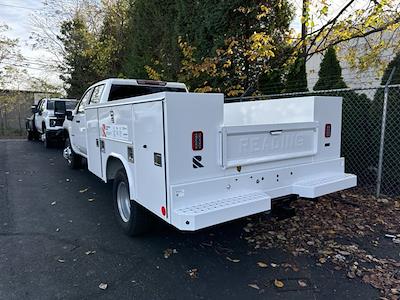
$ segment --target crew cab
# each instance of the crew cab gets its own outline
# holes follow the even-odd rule
[[[43,141],[46,148],[52,145],[53,141],[60,140],[64,137],[63,131],[64,133],[63,124],[65,119],[66,111],[72,111],[75,107],[77,103],[76,99],[46,98],[39,100],[38,104],[31,107],[32,113],[31,117],[27,118],[26,123],[27,136],[28,140],[40,139]]]
[[[154,215],[182,230],[193,231],[250,215],[271,210],[272,203],[294,196],[312,198],[356,186],[357,177],[344,171],[344,158],[340,157],[342,99],[338,97],[310,97],[234,103],[224,103],[224,94],[206,94],[188,93],[184,84],[110,79],[96,84],[89,88],[73,113],[68,115],[65,125],[68,136],[64,156],[71,167],[78,167],[81,156],[87,159],[88,169],[105,182],[113,181],[113,196],[115,216],[126,234],[135,235],[144,232],[149,225],[150,215]],[[126,90],[146,90],[154,93],[128,94]]]

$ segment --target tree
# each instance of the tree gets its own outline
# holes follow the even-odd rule
[[[314,54],[323,52],[332,46],[337,46],[341,49],[346,49],[346,60],[354,67],[365,70],[372,66],[381,67],[386,65],[387,51],[396,51],[398,48],[398,42],[400,38],[400,6],[398,0],[390,0],[380,1],[370,0],[366,1],[354,0],[347,0],[340,10],[336,10],[325,0],[316,0],[311,3],[307,13],[302,18],[302,24],[306,24],[309,32],[296,40],[294,44],[294,49],[302,47],[306,44],[307,50],[306,57],[309,58]]]
[[[287,1],[275,0],[277,1],[241,1],[239,6],[226,13],[227,17],[230,22],[230,27],[227,32],[223,45],[208,57],[198,59],[197,49],[182,37],[179,42],[183,57],[179,80],[188,82],[191,87],[197,91],[223,91],[229,96],[237,96],[247,92],[257,86],[260,77],[277,68],[284,69],[286,65],[279,60],[279,53],[287,49],[288,45],[285,41],[285,36],[288,30],[293,14],[293,9]]]
[[[275,69],[274,69],[269,72],[263,74],[259,77],[257,90],[263,95],[267,95],[278,94],[284,91],[283,72],[279,68]]]
[[[327,50],[320,65],[320,69],[318,74],[319,78],[317,82],[314,87],[314,90],[324,90],[345,88],[347,87],[342,77],[342,70],[339,62],[337,58],[335,48],[331,47],[327,49]]]
[[[61,34],[57,37],[62,43],[65,50],[64,60],[64,64],[59,67],[68,75],[61,75],[60,77],[64,82],[68,97],[76,98],[80,98],[85,89],[92,84],[100,79],[99,72],[96,68],[96,62],[97,50],[95,44],[95,37],[88,29],[85,23],[79,15],[77,15],[70,21],[64,22],[61,27]]]
[[[122,77],[124,72],[124,64],[127,53],[127,44],[131,33],[128,31],[129,1],[127,0],[103,0],[103,19],[100,32],[96,36],[96,41],[98,49],[97,66],[102,78],[115,77]]]
[[[1,63],[6,59],[11,58],[9,57],[14,57],[19,54],[17,48],[18,39],[11,39],[2,34],[8,30],[10,28],[6,25],[0,24],[0,63]]]
[[[129,37],[128,41],[127,58],[124,63],[124,73],[127,77],[138,78],[144,78],[148,77],[145,67],[150,68],[157,69],[157,71],[164,80],[176,80],[179,67],[180,54],[177,45],[176,22],[176,14],[177,14],[175,1],[171,0],[155,1],[141,0],[131,1],[131,4],[128,14],[130,17],[128,27]]]
[[[286,77],[285,87],[284,91],[288,93],[297,92],[304,92],[308,91],[307,78],[305,59],[301,57],[298,57],[295,61],[290,67],[289,71]]]
[[[23,128],[23,123],[22,106],[25,101],[21,94],[21,90],[24,85],[28,82],[29,78],[27,71],[23,69],[7,66],[6,66],[1,77],[0,78],[0,88],[7,92],[0,96],[0,122],[1,132],[4,136],[6,130],[8,129],[8,113],[12,111],[16,111],[19,127],[19,132],[21,135]]]

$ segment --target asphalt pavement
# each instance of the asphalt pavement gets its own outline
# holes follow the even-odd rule
[[[316,266],[313,257],[294,257],[278,249],[254,251],[244,239],[243,227],[247,224],[246,218],[194,233],[181,232],[161,222],[149,233],[140,237],[132,238],[124,235],[114,219],[111,190],[111,185],[104,183],[86,169],[69,170],[62,156],[62,149],[45,149],[41,143],[18,140],[0,140],[0,299],[205,299],[377,299],[377,291],[358,280],[348,280],[344,272],[335,271],[327,265]],[[299,266],[297,272],[280,267],[284,262]],[[277,288],[273,283],[275,279],[285,280],[285,287]],[[268,268],[261,268],[256,264],[260,261],[267,262]],[[305,281],[308,286],[301,288],[297,285],[298,280]],[[108,284],[105,290],[98,288],[101,283]],[[270,263],[278,265],[275,269]]]

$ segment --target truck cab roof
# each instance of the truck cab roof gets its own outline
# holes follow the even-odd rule
[[[153,80],[149,80],[129,79],[113,78],[109,78],[96,83],[89,87],[89,89],[95,86],[97,86],[103,84],[108,84],[127,85],[148,86],[156,86],[172,88],[178,88],[187,90],[185,83],[173,82],[157,81]]]
[[[162,92],[181,92],[188,93],[188,90],[185,84],[176,82],[169,82],[149,80],[129,79],[110,78],[98,82],[89,87],[81,98],[80,104],[78,104],[78,110],[83,110],[86,105],[91,106],[97,104],[104,104],[113,101],[125,99]]]

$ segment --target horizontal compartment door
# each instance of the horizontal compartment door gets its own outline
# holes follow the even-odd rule
[[[282,160],[311,156],[317,154],[317,140],[318,122],[305,122],[303,123],[277,124],[256,125],[234,126],[223,126],[221,132],[221,165],[225,168]]]

